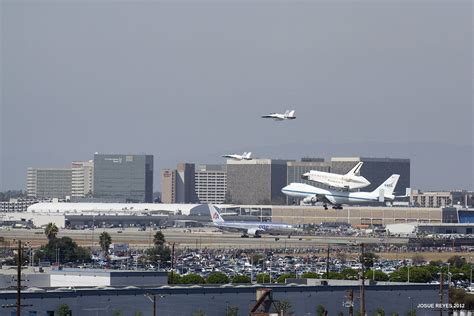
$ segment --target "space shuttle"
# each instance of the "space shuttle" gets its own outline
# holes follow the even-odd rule
[[[371,183],[367,179],[360,175],[360,170],[364,162],[360,162],[355,166],[347,173],[343,175],[332,173],[313,170],[309,172],[305,173],[301,176],[302,179],[320,183],[334,188],[346,190],[353,190],[363,188],[369,186]]]

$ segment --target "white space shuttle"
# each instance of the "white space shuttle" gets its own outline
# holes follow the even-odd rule
[[[342,204],[354,204],[377,203],[383,203],[386,201],[393,201],[396,197],[393,193],[400,176],[397,174],[393,174],[375,190],[371,192],[352,192],[329,190],[319,188],[302,183],[292,183],[281,189],[281,192],[288,196],[298,198],[302,198],[304,203],[310,204],[308,203],[314,204],[317,202],[323,202],[325,210],[327,207],[327,203],[334,205],[334,209],[342,209]]]
[[[280,114],[282,113],[271,113],[267,115],[263,115],[262,118],[271,118],[277,121],[287,120],[291,120],[296,118],[295,114],[295,110],[288,110],[284,112],[286,113]]]
[[[364,162],[360,162],[347,173],[343,175],[332,173],[313,170],[309,172],[305,173],[301,176],[302,179],[316,182],[330,186],[330,187],[347,190],[352,190],[366,187],[371,184],[367,179],[360,175],[360,170]]]
[[[249,152],[244,152],[242,155],[234,154],[223,155],[222,157],[227,158],[233,159],[236,160],[252,160],[251,155],[253,153]]]

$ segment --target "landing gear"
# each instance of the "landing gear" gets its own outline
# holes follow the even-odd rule
[[[275,236],[275,241],[277,241],[281,238],[276,237]]]
[[[249,236],[245,234],[243,234],[242,236],[241,234],[241,238],[249,238]]]
[[[254,238],[262,238],[260,237],[262,236],[257,234],[252,237]]]
[[[338,204],[337,204],[333,206],[333,209],[338,210],[342,210],[343,209],[342,205]]]
[[[323,206],[325,210],[328,210],[328,207],[326,203],[324,203]]]

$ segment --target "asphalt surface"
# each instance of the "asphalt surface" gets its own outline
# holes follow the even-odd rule
[[[265,235],[260,238],[242,238],[238,233],[223,233],[212,228],[181,229],[177,228],[169,228],[162,231],[168,243],[174,243],[178,247],[203,248],[201,247],[214,248],[307,248],[318,246],[336,245],[339,246],[354,246],[361,243],[370,244],[403,244],[407,243],[407,239],[401,238],[387,238],[357,237],[349,236],[345,237],[321,236],[293,236],[289,239],[288,236],[271,236]],[[105,231],[109,233],[114,243],[127,243],[132,247],[149,247],[153,242],[154,230],[139,231],[135,228],[117,229],[106,229],[98,228],[94,230],[60,230],[58,237],[69,236],[81,246],[91,246],[98,247],[99,235]],[[2,229],[0,232],[0,237],[3,237],[7,243],[16,240],[28,241],[33,246],[38,246],[46,243],[47,240],[42,229]]]

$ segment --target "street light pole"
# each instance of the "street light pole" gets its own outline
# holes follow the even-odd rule
[[[18,258],[17,267],[17,295],[16,299],[17,307],[16,315],[19,316],[21,315],[21,310],[20,312],[21,306],[21,276],[22,256],[22,251],[21,240],[19,240],[18,243],[18,253],[17,260]]]

